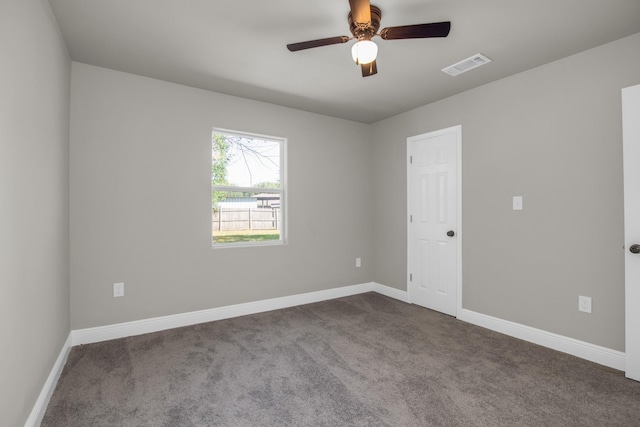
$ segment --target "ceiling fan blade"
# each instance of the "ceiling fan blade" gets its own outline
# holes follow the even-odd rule
[[[351,9],[351,13],[353,21],[360,24],[365,24],[371,22],[371,6],[369,0],[349,0],[350,5]]]
[[[448,21],[446,22],[442,22],[412,25],[400,26],[384,28],[380,33],[380,37],[385,40],[409,39],[418,38],[446,37],[449,33],[452,24]]]
[[[375,60],[370,63],[366,64],[361,64],[362,76],[365,77],[373,75],[377,73],[377,69],[376,60]]]
[[[302,42],[290,44],[287,45],[288,50],[292,52],[312,48],[330,45],[344,43],[348,42],[351,38],[347,36],[339,36],[337,37],[333,37]]]

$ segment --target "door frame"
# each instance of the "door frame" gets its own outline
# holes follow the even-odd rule
[[[410,239],[411,225],[410,218],[412,190],[411,183],[411,168],[410,168],[412,152],[411,148],[412,144],[415,140],[423,139],[429,137],[435,137],[447,134],[454,133],[456,137],[456,233],[457,240],[456,267],[456,311],[455,318],[459,317],[462,312],[462,300],[463,296],[462,287],[462,240],[463,236],[462,229],[462,125],[456,125],[450,127],[417,135],[407,138],[406,149],[406,175],[407,213],[406,221],[407,225],[406,233],[407,239],[407,260],[406,279],[408,299],[409,303],[414,304],[415,292],[410,275],[411,266],[410,245]]]

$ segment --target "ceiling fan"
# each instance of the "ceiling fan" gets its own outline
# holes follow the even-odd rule
[[[345,36],[340,36],[295,43],[286,45],[288,49],[293,52],[323,46],[345,43],[353,39],[359,40],[352,48],[352,55],[354,60],[361,68],[363,78],[377,73],[376,59],[377,51],[377,45],[370,40],[376,35],[385,40],[411,39],[420,38],[446,37],[449,33],[451,25],[450,21],[390,27],[382,29],[378,34],[381,18],[381,11],[378,7],[371,5],[369,0],[349,0],[351,10],[348,16],[348,21],[353,37]]]

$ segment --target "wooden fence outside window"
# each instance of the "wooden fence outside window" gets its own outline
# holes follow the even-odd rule
[[[257,230],[276,230],[280,229],[281,215],[280,208],[220,208],[213,211],[213,231],[234,231]]]

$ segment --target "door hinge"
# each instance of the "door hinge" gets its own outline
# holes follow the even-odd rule
[[[412,223],[413,222],[412,215],[410,215],[410,223]]]
[[[412,156],[410,156],[410,164],[412,164]]]
[[[410,274],[410,281],[412,281],[412,274]]]

